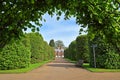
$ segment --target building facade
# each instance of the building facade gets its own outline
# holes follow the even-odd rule
[[[64,49],[61,47],[59,47],[55,49],[55,56],[58,57],[64,57]]]

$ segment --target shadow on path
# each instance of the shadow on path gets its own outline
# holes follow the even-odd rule
[[[75,67],[75,65],[71,63],[70,63],[63,58],[57,58],[52,62],[47,64],[32,71],[27,73],[17,74],[0,74],[0,80],[120,80],[120,75],[119,71],[118,73],[93,73],[88,71],[84,69]]]
[[[71,68],[75,68],[75,65],[73,64],[68,63],[70,64],[67,63],[55,63],[57,64],[52,63],[47,65],[47,66],[56,67],[60,67]],[[76,66],[76,68],[77,68],[77,67]]]
[[[52,62],[55,63],[70,63],[64,59],[65,58],[60,57],[56,57],[54,61]]]
[[[55,60],[51,63],[47,64],[47,66],[55,67],[59,67],[70,68],[79,68],[74,65],[76,64],[71,63],[63,58],[59,57],[55,58]]]

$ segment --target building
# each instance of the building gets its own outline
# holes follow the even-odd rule
[[[64,49],[61,47],[57,47],[55,50],[55,56],[58,57],[64,57]]]

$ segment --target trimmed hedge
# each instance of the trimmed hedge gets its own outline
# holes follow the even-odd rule
[[[29,67],[30,61],[30,54],[31,56],[29,49],[24,46],[21,42],[14,42],[14,43],[6,45],[0,53],[0,69],[3,70],[8,70],[13,69],[24,68]]]
[[[64,55],[65,57],[70,59],[76,61],[76,52],[77,54],[76,49],[76,41],[72,41],[68,48],[66,49]]]
[[[31,52],[31,63],[37,63],[43,60],[42,55],[40,55],[44,53],[42,52],[43,50],[43,46],[42,48],[43,44],[43,40],[42,36],[39,35],[39,33],[30,33],[26,35],[29,36],[31,48],[30,50]]]
[[[53,59],[54,55],[54,49],[49,46],[47,42],[44,41],[42,35],[41,35],[38,33],[30,33],[26,35],[28,36],[30,40],[31,50],[31,62],[32,64],[47,60],[52,59]]]
[[[109,69],[119,69],[120,67],[120,58],[119,54],[115,54],[115,52],[111,51],[109,51],[109,52],[98,57],[97,58],[97,67]]]
[[[106,42],[104,39],[100,38],[100,36],[98,37],[96,37],[90,41],[89,42],[90,56],[90,66],[93,67],[94,67],[93,52],[91,45],[93,44],[97,44],[97,47],[95,48],[96,58],[95,56],[96,60],[96,67],[100,68],[115,69],[120,69],[120,56],[115,47],[112,45]]]
[[[75,41],[72,41],[68,48],[65,50],[65,57],[71,59],[72,60],[79,61],[81,59],[85,61],[83,62],[89,62],[89,55],[88,42],[87,35],[80,35],[82,36],[78,36]]]
[[[24,37],[20,37],[22,38],[18,41],[13,41],[13,43],[7,45],[2,49],[0,51],[0,70],[7,70],[16,69],[29,67],[30,64],[38,63],[40,62],[54,59],[54,49],[48,45],[48,43],[43,40],[42,36],[38,33],[27,33],[29,34],[25,34]]]
[[[77,54],[77,60],[81,60],[79,59],[84,60],[84,62],[89,62],[89,52],[88,43],[88,39],[87,35],[81,35],[77,37],[76,42],[76,44],[77,48],[76,46]]]

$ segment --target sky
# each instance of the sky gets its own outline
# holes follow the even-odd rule
[[[46,22],[42,22],[42,25],[40,29],[40,33],[41,33],[45,41],[47,41],[49,43],[51,39],[54,39],[54,41],[60,40],[63,41],[64,44],[67,48],[71,42],[76,39],[76,38],[79,34],[79,32],[80,26],[76,24],[75,18],[73,17],[68,20],[64,20],[64,15],[63,15],[59,18],[61,19],[57,21],[56,16],[55,14],[53,17],[52,17],[47,14],[46,14],[42,17],[46,19]]]
[[[57,20],[57,18],[55,14],[52,18],[50,15],[47,14],[43,15],[43,19],[47,20],[45,22],[43,21],[39,22],[42,23],[42,27],[41,25],[39,33],[41,34],[45,41],[47,41],[48,45],[51,39],[54,39],[54,41],[60,40],[63,41],[63,42],[66,48],[67,47],[68,47],[70,43],[76,39],[77,37],[78,35],[79,37],[79,31],[81,27],[79,26],[81,25],[77,25],[76,22],[75,18],[73,17],[72,17],[68,20],[64,20],[64,15],[65,14],[61,15],[60,20]],[[26,32],[28,33],[32,31],[28,28]],[[35,25],[34,23],[31,24]],[[38,27],[37,24],[36,27]],[[84,34],[86,33],[81,33]],[[86,30],[85,28],[84,30]]]

